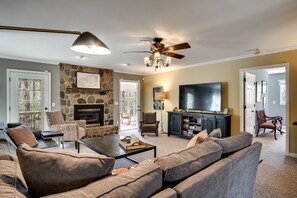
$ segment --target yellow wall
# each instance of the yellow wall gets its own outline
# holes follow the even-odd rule
[[[297,120],[297,50],[290,51],[266,55],[219,63],[196,67],[170,72],[145,76],[144,81],[145,89],[144,111],[153,111],[152,92],[152,88],[158,86],[164,86],[164,91],[168,92],[168,100],[165,101],[165,111],[163,111],[163,116],[164,128],[167,129],[167,115],[166,111],[171,111],[174,107],[178,107],[179,89],[179,85],[186,84],[213,82],[223,82],[223,89],[222,108],[228,107],[232,115],[231,124],[231,133],[234,134],[240,131],[240,115],[239,86],[240,88],[239,81],[240,69],[245,68],[255,67],[285,63],[289,63],[289,107],[289,124]],[[297,153],[297,127],[291,124],[289,125],[290,139],[289,153]],[[161,116],[159,112],[157,116]]]

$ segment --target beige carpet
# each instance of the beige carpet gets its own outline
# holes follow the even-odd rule
[[[260,134],[259,137],[255,137],[254,140],[263,143],[263,146],[261,154],[261,158],[263,162],[259,164],[256,182],[254,194],[254,198],[297,198],[297,158],[289,157],[285,155],[285,148],[286,136],[278,134],[277,136],[278,140],[274,140],[272,133],[266,133],[264,134]]]
[[[285,135],[278,135],[278,140],[274,140],[272,133],[266,133],[254,138],[254,140],[263,143],[261,158],[264,161],[259,165],[254,194],[254,198],[280,198],[284,197],[289,198],[297,198],[297,159],[285,156]],[[119,134],[123,136],[134,134],[136,135],[144,141],[153,144],[157,146],[157,156],[165,155],[174,152],[179,151],[186,147],[188,140],[174,136],[167,137],[167,134],[161,134],[157,137],[153,134],[142,137],[140,135],[137,131],[133,130],[134,131],[124,131]],[[138,154],[132,157],[140,161],[150,158],[153,158],[153,151],[148,151],[145,153]],[[128,167],[135,164],[126,159],[121,159],[116,161],[115,168],[122,167]],[[65,150],[69,150],[74,151],[74,145],[71,143],[65,143]],[[81,152],[85,153],[94,152],[89,149],[81,145]]]

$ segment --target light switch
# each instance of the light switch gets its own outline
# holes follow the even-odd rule
[[[52,107],[55,107],[55,102],[53,102],[52,105]]]

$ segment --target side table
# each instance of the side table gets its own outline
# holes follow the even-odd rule
[[[62,132],[56,131],[42,131],[41,134],[42,138],[45,139],[49,139],[55,137],[59,138],[58,139],[58,144],[60,147],[61,141],[61,137],[65,136],[64,135]],[[64,142],[62,142],[62,147],[64,150]]]

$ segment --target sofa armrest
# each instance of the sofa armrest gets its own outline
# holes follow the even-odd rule
[[[176,191],[171,188],[166,188],[168,189],[165,189],[151,197],[152,198],[177,198],[177,195]]]

